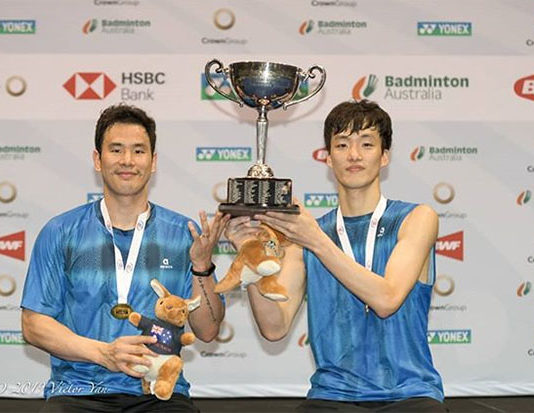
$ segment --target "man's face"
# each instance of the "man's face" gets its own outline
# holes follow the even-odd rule
[[[372,127],[355,132],[344,131],[332,136],[330,152],[327,158],[327,164],[332,168],[337,180],[339,184],[349,189],[359,189],[368,186],[379,178],[380,169],[389,163],[389,150],[382,151],[382,145],[380,136],[376,128]]]
[[[95,170],[101,172],[106,192],[113,196],[132,196],[148,190],[148,182],[152,174],[156,169],[157,156],[151,153],[150,141],[145,129],[141,125],[122,123],[115,123],[104,132],[101,154],[94,150],[93,157]]]

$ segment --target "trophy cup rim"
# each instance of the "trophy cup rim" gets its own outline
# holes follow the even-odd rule
[[[289,64],[282,63],[271,61],[255,61],[251,60],[249,61],[243,60],[245,61],[240,61],[231,63],[227,66],[230,68],[234,67],[232,66],[243,65],[266,65],[281,66],[279,67],[293,68],[297,72],[302,69],[297,66]]]

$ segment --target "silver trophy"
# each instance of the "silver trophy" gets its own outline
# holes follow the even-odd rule
[[[292,213],[299,214],[298,206],[292,204],[292,180],[285,178],[275,178],[272,170],[265,162],[265,151],[268,126],[267,111],[282,107],[284,110],[293,105],[309,99],[319,92],[326,80],[326,72],[321,66],[313,66],[306,71],[294,66],[269,62],[239,62],[233,63],[226,67],[218,59],[213,59],[205,65],[205,76],[207,81],[212,88],[224,97],[237,103],[241,106],[246,105],[259,111],[256,123],[257,157],[256,163],[250,167],[246,177],[238,178],[229,178],[227,184],[227,202],[219,204],[219,211],[235,216],[244,215],[252,215],[269,211]],[[307,95],[297,100],[293,100],[302,82],[315,78],[316,71],[322,75],[316,87]],[[222,90],[211,77],[211,69],[215,65],[215,73],[221,74],[226,77],[234,93],[235,97]]]

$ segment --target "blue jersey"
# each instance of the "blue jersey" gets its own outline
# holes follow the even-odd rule
[[[34,246],[22,298],[21,307],[52,317],[79,335],[108,343],[123,335],[139,335],[140,331],[127,320],[118,320],[111,315],[111,308],[117,304],[117,291],[113,239],[104,224],[98,201],[71,210],[50,220],[41,231]],[[188,218],[151,203],[151,212],[146,227],[128,296],[128,302],[136,312],[155,319],[154,307],[158,297],[149,284],[151,279],[156,278],[173,294],[186,298],[192,294],[192,278],[189,254],[192,238],[187,226]],[[119,393],[142,394],[141,380],[119,372],[112,372],[97,364],[67,361],[51,355],[51,377],[45,388],[45,397]],[[189,396],[189,384],[181,374],[174,391]]]
[[[316,371],[312,377],[307,398],[346,401],[393,401],[416,397],[429,397],[443,401],[443,392],[441,378],[433,366],[432,359],[427,340],[427,326],[432,287],[435,278],[434,251],[432,251],[427,284],[417,281],[399,309],[389,317],[382,319],[371,310],[366,313],[365,304],[347,289],[327,270],[316,256],[308,250],[303,250],[307,276],[307,288],[309,339],[316,364]],[[405,217],[415,208],[415,204],[389,200],[385,211],[378,225],[372,269],[377,274],[384,276],[386,264],[397,241],[398,231]],[[363,216],[344,218],[346,228],[355,258],[360,264],[365,265],[365,243],[372,213]],[[336,209],[317,220],[320,226],[331,239],[341,248],[336,229]]]

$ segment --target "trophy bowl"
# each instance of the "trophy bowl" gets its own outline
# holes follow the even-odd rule
[[[229,178],[227,188],[227,202],[219,204],[219,211],[235,216],[244,215],[252,215],[269,211],[273,211],[299,214],[299,207],[292,204],[292,180],[287,178],[275,178],[272,170],[265,162],[265,153],[268,125],[267,112],[281,108],[286,109],[291,106],[309,99],[320,91],[326,81],[326,73],[321,66],[313,66],[306,71],[294,66],[280,63],[249,61],[232,63],[226,68],[218,59],[213,59],[205,65],[205,76],[208,83],[213,89],[226,98],[235,102],[241,106],[245,105],[257,110],[258,116],[256,121],[257,155],[257,162],[248,169],[247,177],[237,178]],[[294,99],[301,84],[309,79],[315,78],[315,71],[321,73],[321,79],[315,88],[305,96],[299,99]],[[234,95],[225,92],[215,82],[211,74],[212,66],[216,66],[215,73],[222,74],[228,80]]]

